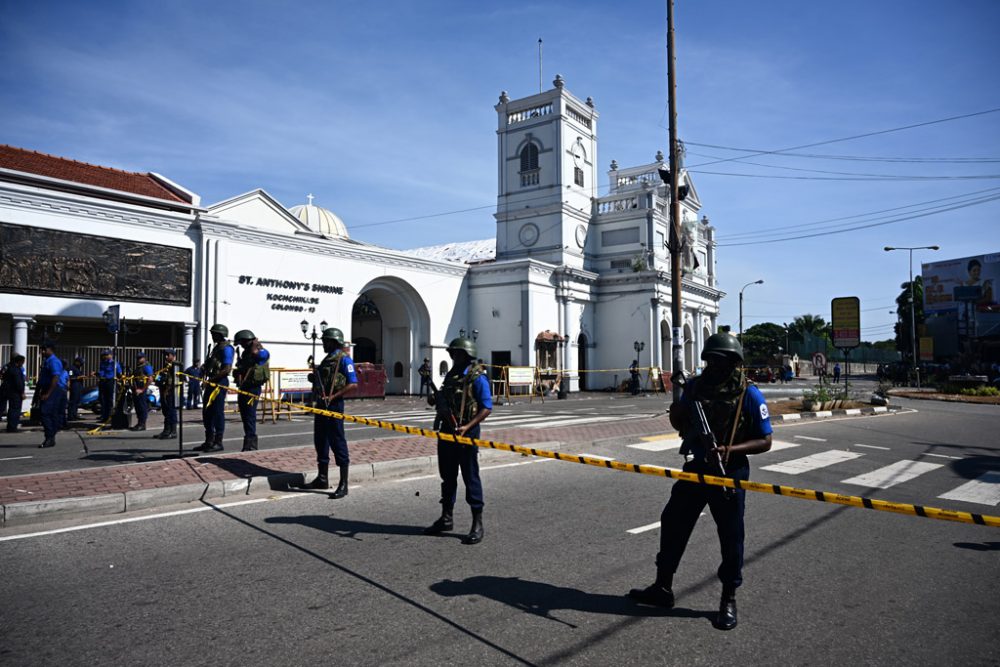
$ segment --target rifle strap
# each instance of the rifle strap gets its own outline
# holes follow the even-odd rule
[[[732,447],[735,436],[740,421],[743,404],[749,384],[744,381],[744,383],[737,406],[737,409],[727,447]]]

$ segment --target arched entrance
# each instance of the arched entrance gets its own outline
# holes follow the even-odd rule
[[[582,392],[588,390],[587,381],[587,338],[585,334],[581,333],[578,338],[578,364],[579,388]]]
[[[697,368],[695,356],[695,342],[693,336],[693,331],[690,325],[685,323],[683,328],[684,340],[685,364],[685,372],[692,372]]]
[[[670,323],[663,319],[660,324],[661,360],[661,369],[668,375],[673,372],[673,361],[672,338]]]
[[[355,360],[359,363],[366,362],[384,364],[387,374],[386,394],[404,394],[415,393],[419,385],[417,370],[420,361],[425,355],[420,342],[429,340],[430,318],[423,300],[413,287],[397,277],[384,276],[371,281],[361,290],[352,310],[352,322],[351,337],[355,345]]]

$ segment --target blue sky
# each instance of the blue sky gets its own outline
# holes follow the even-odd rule
[[[559,72],[574,95],[593,98],[600,112],[598,164],[642,165],[667,148],[664,2],[281,2],[242,1],[84,2],[0,0],[0,142],[123,169],[160,172],[214,202],[261,186],[287,206],[304,203],[307,193],[342,217],[354,237],[396,249],[491,237],[496,196],[496,100],[502,89],[515,99],[538,91],[537,39],[544,39],[544,86]],[[865,339],[891,337],[893,301],[907,275],[906,253],[883,253],[883,245],[941,245],[941,252],[916,255],[925,262],[1000,250],[1000,200],[866,229],[779,243],[767,230],[852,216],[860,217],[802,228],[805,234],[827,232],[834,224],[879,222],[886,214],[871,213],[940,200],[936,206],[969,202],[998,194],[1000,177],[1000,112],[795,151],[801,153],[874,158],[977,158],[994,162],[887,161],[768,155],[707,165],[715,159],[749,155],[730,148],[773,151],[1000,108],[1000,2],[965,0],[948,4],[919,0],[761,3],[677,0],[679,130],[706,214],[717,228],[720,243],[770,241],[759,245],[721,245],[718,252],[720,285],[727,293],[720,322],[737,325],[737,292],[747,281],[766,280],[746,290],[745,326],[764,321],[783,322],[808,311],[828,317],[832,296],[861,296]],[[947,179],[888,180],[852,174],[951,177]],[[463,213],[388,224],[378,223],[466,209]]]

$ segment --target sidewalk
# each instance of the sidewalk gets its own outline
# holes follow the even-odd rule
[[[315,450],[309,445],[251,452],[213,455],[56,472],[0,477],[0,527],[19,526],[83,516],[102,516],[187,502],[218,499],[289,488],[315,475]],[[436,441],[419,435],[350,441],[352,483],[437,473]],[[583,451],[593,443],[631,442],[641,437],[673,432],[666,415],[649,418],[539,429],[517,428],[490,430],[484,439],[512,444],[539,445],[539,449],[558,450],[562,443],[572,443],[574,451]],[[775,423],[821,418],[878,414],[896,409],[879,407],[773,416]],[[480,454],[482,461],[510,460],[518,454],[484,448]]]

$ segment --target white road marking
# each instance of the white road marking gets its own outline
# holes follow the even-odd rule
[[[938,497],[943,499],[952,500],[995,506],[1000,503],[1000,471],[989,471],[974,480],[968,482]]]
[[[826,442],[828,439],[823,438],[801,435],[795,435],[794,438],[812,441],[821,442]]]
[[[659,440],[639,443],[627,445],[627,447],[644,451],[659,452],[670,450],[674,450],[678,448],[681,442],[681,438],[666,438]]]
[[[21,460],[22,459],[31,459],[34,457],[32,456],[17,456],[19,457],[14,457],[0,458],[0,461]]]
[[[553,461],[556,459],[544,458],[534,458],[527,461],[521,461],[512,463],[500,464],[492,466],[481,467],[480,471],[490,470],[546,462]],[[430,479],[439,479],[439,474],[430,474],[390,480],[395,483],[404,483],[412,481],[416,481]]]
[[[861,457],[864,454],[842,451],[844,450],[828,450],[828,451],[764,467],[760,469],[787,474],[799,474]]]
[[[770,451],[763,453],[766,454],[800,446],[799,443],[787,442],[789,441],[772,440]]]
[[[842,483],[874,488],[886,489],[901,483],[909,481],[925,473],[941,468],[943,464],[938,464],[908,460],[901,460],[873,471],[847,479],[841,481]]]
[[[625,531],[629,534],[639,534],[660,528],[660,521],[652,523]],[[699,516],[702,517],[706,515],[706,512],[701,512]]]
[[[963,457],[954,456],[932,453],[924,453],[924,456],[928,456],[956,460],[962,460]]]
[[[868,445],[864,444],[856,443],[851,446],[878,450],[891,451],[891,448],[887,447],[879,446]]]
[[[209,503],[203,506],[188,509],[166,512],[144,516],[126,518],[89,524],[11,536],[0,537],[0,542],[44,536],[95,528],[136,522],[208,511],[238,506],[305,496],[297,493],[272,497],[246,500],[223,504],[215,504]]]

